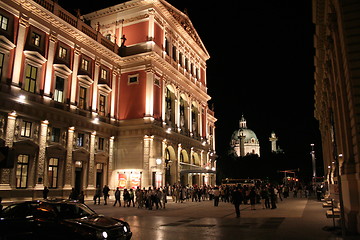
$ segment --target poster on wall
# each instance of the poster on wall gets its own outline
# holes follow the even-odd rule
[[[141,176],[140,172],[134,172],[136,173],[131,173],[130,178],[131,176],[130,182],[131,186],[129,186],[133,189],[136,189],[137,187],[141,188]]]
[[[118,186],[121,190],[122,189],[126,188],[126,184],[127,178],[126,174],[118,174]]]

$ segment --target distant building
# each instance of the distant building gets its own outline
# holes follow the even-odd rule
[[[271,152],[276,153],[283,153],[283,151],[277,144],[278,139],[274,131],[271,134],[270,138],[269,139],[270,143],[271,141]]]
[[[245,119],[244,116],[241,117],[239,129],[235,131],[232,135],[230,144],[232,149],[234,152],[238,157],[243,156],[250,155],[252,154],[260,156],[260,148],[259,141],[255,133],[251,129],[247,128],[247,124]]]

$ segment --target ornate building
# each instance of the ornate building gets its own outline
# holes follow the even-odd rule
[[[344,224],[347,231],[360,233],[360,227],[360,133],[360,100],[359,96],[360,82],[360,67],[359,63],[360,51],[360,2],[355,0],[313,0],[313,20],[315,27],[314,45],[316,49],[315,62],[315,117],[318,119],[322,138],[322,144],[325,174],[329,187],[330,197],[340,204]]]
[[[19,199],[39,197],[44,186],[51,187],[50,196],[68,196],[70,189],[84,190],[90,197],[98,185],[108,184],[112,188],[160,186],[180,182],[184,184],[215,184],[215,118],[207,103],[210,99],[206,85],[206,62],[210,57],[189,18],[164,0],[134,0],[78,17],[72,15],[52,0],[8,0],[0,2],[0,103],[0,146],[13,149],[14,157],[0,169],[0,195],[7,199]]]
[[[234,152],[238,157],[243,156],[250,155],[252,154],[260,156],[260,148],[259,141],[256,135],[251,129],[247,128],[246,120],[245,119],[243,115],[239,123],[239,130],[234,131],[232,135],[230,145]]]

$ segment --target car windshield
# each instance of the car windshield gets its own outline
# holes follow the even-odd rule
[[[72,204],[63,203],[55,205],[58,212],[60,217],[64,219],[72,219],[86,217],[97,214],[95,212],[86,206],[82,204]]]

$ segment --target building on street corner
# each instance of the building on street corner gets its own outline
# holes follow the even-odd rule
[[[73,187],[92,197],[97,185],[123,188],[157,186],[176,183],[189,184],[215,184],[216,174],[215,129],[216,119],[207,102],[212,98],[207,94],[206,63],[210,56],[187,15],[178,10],[164,0],[133,0],[81,16],[74,16],[53,1],[47,0],[9,0],[0,2],[0,146],[4,153],[8,146],[13,157],[9,162],[2,161],[0,172],[0,194],[4,199],[13,200],[39,198],[45,185],[50,189],[49,197],[67,197]]]
[[[314,45],[316,50],[315,57],[315,116],[318,121],[322,138],[322,144],[325,174],[326,180],[329,186],[330,197],[339,205],[342,199],[342,210],[346,231],[354,233],[360,233],[360,137],[359,133],[360,125],[360,100],[359,96],[360,82],[360,67],[359,63],[360,51],[360,2],[355,0],[313,0],[313,20],[315,27]]]

